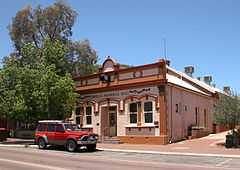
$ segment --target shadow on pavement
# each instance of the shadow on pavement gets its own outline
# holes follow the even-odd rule
[[[49,146],[45,149],[48,150],[61,151],[68,152],[65,148],[64,146]],[[78,148],[74,153],[85,153],[98,152],[102,152],[102,150],[95,149],[97,150],[94,151],[89,151],[86,149],[82,149]]]

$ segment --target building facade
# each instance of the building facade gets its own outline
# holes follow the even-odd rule
[[[122,67],[109,57],[108,57],[99,69],[98,73],[82,77],[75,77],[76,91],[81,95],[77,102],[75,111],[73,112],[72,119],[74,123],[78,124],[85,129],[97,133],[102,137],[117,137],[120,141],[128,143],[134,143],[165,144],[184,139],[189,135],[189,127],[194,125],[203,128],[206,132],[211,133],[213,121],[212,115],[214,104],[218,98],[218,89],[214,88],[207,84],[175,70],[169,66],[169,62],[162,59],[155,63],[133,67]]]

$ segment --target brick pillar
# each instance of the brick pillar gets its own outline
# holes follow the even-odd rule
[[[167,71],[166,65],[168,65],[168,61],[167,61],[163,59],[159,60],[159,72],[162,76],[163,80],[163,84],[162,84],[158,86],[159,92],[159,110],[160,114],[159,118],[160,128],[160,136],[163,140],[162,144],[168,144],[168,133],[167,114],[167,110],[166,93],[166,89],[167,81],[166,77]]]
[[[159,92],[159,104],[160,118],[159,123],[160,121],[160,136],[163,137],[164,142],[162,143],[166,144],[168,143],[168,139],[167,126],[167,115],[166,100],[165,92]],[[165,86],[163,86],[164,88],[165,90]]]
[[[137,118],[137,126],[141,126],[141,122],[142,122],[141,118],[142,112],[141,102],[138,102],[137,105],[138,109]]]
[[[83,123],[84,118],[83,120],[84,116],[84,107],[79,107],[81,108],[80,111],[80,127],[82,127],[84,122]]]

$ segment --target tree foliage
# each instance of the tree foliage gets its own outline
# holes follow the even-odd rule
[[[225,95],[220,95],[219,101],[217,103],[215,107],[214,116],[216,123],[221,124],[227,125],[232,129],[234,129],[236,125],[240,125],[240,100],[237,94],[233,94],[229,96]]]
[[[78,75],[89,74],[96,70],[95,64],[97,60],[97,55],[95,50],[93,50],[88,40],[80,41],[75,42],[71,40],[72,32],[72,28],[76,20],[77,14],[73,9],[62,1],[57,1],[52,5],[44,8],[39,6],[33,9],[29,6],[17,12],[16,16],[12,20],[12,22],[9,26],[9,33],[12,40],[16,49],[16,52],[14,56],[18,57],[23,55],[24,51],[23,47],[28,43],[34,44],[35,47],[39,49],[43,48],[46,39],[49,39],[50,42],[53,42],[57,40],[61,42],[64,46],[66,50],[65,53],[66,54],[60,63],[63,71],[68,72],[75,76]]]
[[[28,123],[29,122],[34,122],[40,119],[62,119],[66,117],[66,115],[71,114],[77,94],[74,91],[74,83],[69,73],[63,73],[57,68],[61,68],[61,60],[65,54],[63,46],[59,41],[51,42],[50,40],[46,40],[42,49],[38,49],[32,44],[27,44],[22,48],[23,54],[20,58],[16,59],[13,57],[9,57],[3,68],[0,72],[1,81],[0,84],[1,91],[0,96],[0,113],[6,118],[13,118],[22,122]]]

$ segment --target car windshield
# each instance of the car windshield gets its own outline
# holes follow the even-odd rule
[[[79,130],[78,126],[75,124],[64,124],[65,129],[69,131],[75,131]]]

